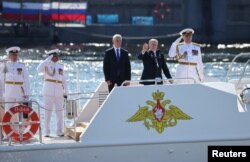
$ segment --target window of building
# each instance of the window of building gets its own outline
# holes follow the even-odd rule
[[[119,18],[118,14],[98,14],[97,17],[97,22],[100,24],[115,24],[119,23]]]
[[[133,16],[132,19],[132,24],[135,25],[153,25],[153,17],[151,16]]]
[[[86,25],[91,25],[92,23],[92,16],[91,15],[87,15],[86,21]]]

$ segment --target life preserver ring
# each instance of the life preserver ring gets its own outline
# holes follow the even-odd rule
[[[170,14],[171,10],[170,6],[163,2],[158,3],[155,7],[154,10],[155,11],[153,11],[156,16],[161,19],[164,19]]]
[[[4,114],[3,121],[3,129],[5,133],[7,136],[12,138],[12,140],[16,142],[21,141],[25,141],[29,139],[35,135],[40,125],[40,121],[38,116],[36,112],[31,108],[25,105],[19,105],[11,108]],[[30,126],[29,130],[26,131],[22,133],[16,132],[13,130],[10,123],[11,123],[11,119],[13,116],[14,115],[18,113],[22,113],[27,115],[29,120],[27,125]],[[28,128],[27,126],[26,128]]]

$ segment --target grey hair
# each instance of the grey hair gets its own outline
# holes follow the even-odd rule
[[[122,40],[122,36],[120,34],[117,34],[113,35],[113,40],[116,38],[118,38]]]
[[[158,45],[158,40],[156,39],[150,39],[149,41],[149,45],[151,42],[156,42]]]

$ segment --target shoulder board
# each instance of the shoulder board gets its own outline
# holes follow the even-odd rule
[[[25,64],[21,62],[18,62],[19,65],[25,67]]]
[[[184,43],[182,42],[180,43],[178,43],[177,46],[184,45]]]
[[[203,45],[196,43],[193,42],[192,44],[196,46],[201,47]]]

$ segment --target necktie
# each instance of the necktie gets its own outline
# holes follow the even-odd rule
[[[154,54],[155,61],[157,66],[158,69],[159,67],[159,65],[156,54]]]
[[[120,58],[120,52],[118,48],[116,50],[116,55],[118,61]]]

